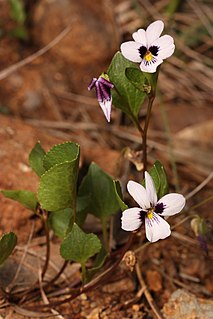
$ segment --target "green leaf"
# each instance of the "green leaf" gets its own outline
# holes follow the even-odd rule
[[[38,190],[38,196],[39,202],[42,208],[48,211],[56,211],[64,209],[69,207],[72,208],[75,206],[76,194],[76,187],[78,171],[78,159],[71,162],[67,162],[60,164],[54,166],[46,172],[41,176],[40,182]]]
[[[45,152],[40,143],[41,142],[37,142],[33,148],[30,154],[29,155],[29,163],[31,167],[39,177],[43,174],[44,174],[45,170],[43,164],[43,159],[46,153]]]
[[[37,207],[37,199],[35,193],[25,190],[2,190],[1,193],[6,197],[14,200],[17,201],[27,208],[35,212]]]
[[[127,209],[128,209],[128,207],[124,202],[122,198],[122,192],[120,182],[117,180],[113,180],[115,195],[116,193],[116,197],[121,210],[123,211]]]
[[[10,31],[11,36],[15,37],[15,38],[23,40],[27,40],[28,38],[28,34],[27,30],[25,26],[21,25],[22,26],[19,26],[15,28]]]
[[[43,164],[45,169],[48,170],[57,164],[60,164],[66,162],[71,162],[77,160],[77,159],[79,156],[79,145],[75,143],[71,142],[64,142],[66,143],[56,145],[50,149],[50,151],[46,153],[45,157],[44,155]]]
[[[11,8],[10,13],[12,18],[17,22],[21,24],[23,24],[25,22],[26,18],[26,14],[24,9],[24,5],[22,0],[9,0],[9,3]]]
[[[161,161],[156,161],[150,170],[150,174],[153,179],[158,197],[159,198],[163,197],[164,195],[168,193],[169,190],[167,178],[163,165],[159,162]]]
[[[131,117],[137,117],[146,94],[137,89],[126,77],[125,73],[126,68],[133,68],[137,69],[136,65],[124,58],[120,52],[117,52],[113,58],[108,70],[108,74],[111,82],[114,84],[116,89],[113,89],[112,92],[113,103],[115,107],[119,108],[129,116]]]
[[[151,88],[151,91],[146,93],[151,93],[152,95],[155,94],[157,85],[158,78],[160,67],[160,66],[156,69],[158,70],[154,73],[147,73],[145,72],[143,73],[148,83]]]
[[[13,251],[17,243],[17,236],[12,232],[11,232],[3,235],[0,239],[0,265],[8,258]]]
[[[129,81],[139,90],[143,92],[144,92],[144,87],[146,78],[142,71],[134,67],[135,68],[130,67],[132,68],[126,68],[125,73],[126,76]]]
[[[54,212],[51,212],[48,218],[48,224],[50,228],[54,231],[54,234],[60,238],[64,238],[66,236],[69,225],[70,227],[73,223],[73,211],[71,208],[67,208],[62,210]]]
[[[103,266],[106,259],[109,254],[105,249],[103,246],[100,251],[97,255],[95,259],[95,261],[93,267],[87,270],[87,274],[86,277],[88,281],[92,279],[92,278],[102,267]]]
[[[83,232],[79,226],[75,223],[74,223],[71,231],[64,240],[61,245],[60,249],[60,253],[62,257],[66,260],[69,260],[81,263],[81,264],[85,264],[85,263],[89,258],[93,256],[101,250],[101,243],[97,236],[93,234],[87,234]]]
[[[96,164],[92,163],[89,168],[88,172],[81,184],[79,190],[79,196],[89,196],[89,201],[87,209],[87,212],[92,214],[96,216],[101,219],[108,217],[116,213],[119,209],[119,207],[115,192],[112,178],[107,174]]]

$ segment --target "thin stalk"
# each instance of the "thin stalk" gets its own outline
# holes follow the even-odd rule
[[[108,220],[107,218],[103,218],[102,221],[102,226],[103,236],[104,246],[107,251],[109,251],[109,240],[107,228]]]
[[[121,99],[127,108],[129,112],[129,116],[135,126],[138,130],[140,133],[142,137],[143,133],[143,128],[141,127],[139,122],[132,112],[132,111],[128,103],[125,102],[127,101],[124,101],[123,97],[122,97],[116,87],[114,85],[114,89]]]
[[[46,288],[53,284],[61,275],[64,271],[66,268],[68,264],[68,261],[64,261],[64,262],[61,268],[57,274],[56,273],[55,277],[52,278],[49,282],[44,285],[44,288]]]
[[[46,305],[38,305],[37,304],[36,309],[46,309],[53,308],[71,301],[83,293],[90,291],[93,289],[97,288],[100,284],[102,284],[114,273],[116,269],[119,265],[123,258],[126,252],[129,248],[135,236],[136,232],[135,233],[131,233],[126,244],[125,244],[117,261],[109,268],[103,273],[99,276],[87,284],[83,285],[79,290],[74,293],[69,297],[63,300],[59,300],[48,304]],[[25,309],[30,310],[35,310],[35,307],[28,307]],[[83,273],[83,268],[82,271]]]
[[[83,284],[87,281],[86,268],[85,262],[82,262],[81,265],[82,278],[82,282]]]
[[[144,128],[143,131],[142,140],[143,158],[143,172],[144,174],[147,169],[147,133],[149,125],[151,114],[152,106],[155,98],[155,94],[153,94],[149,96],[147,111]]]
[[[43,279],[45,275],[49,264],[50,254],[50,243],[49,230],[47,222],[47,216],[45,216],[43,214],[42,218],[44,226],[46,239],[46,256],[44,265],[42,271],[41,278]],[[45,214],[46,215],[46,212],[44,212]]]

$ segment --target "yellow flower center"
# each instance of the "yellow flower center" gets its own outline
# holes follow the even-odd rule
[[[149,209],[147,213],[147,217],[148,219],[152,219],[153,217],[154,209],[152,208],[150,209]]]
[[[144,57],[146,61],[150,62],[151,61],[153,56],[151,52],[149,51],[147,51]]]

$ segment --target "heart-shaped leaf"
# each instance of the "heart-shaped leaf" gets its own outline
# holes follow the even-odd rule
[[[97,236],[96,235],[91,233],[89,234],[84,233],[79,226],[75,223],[74,223],[71,231],[64,240],[61,245],[60,249],[60,253],[62,257],[66,260],[69,260],[81,263],[81,264],[85,264],[85,263],[89,258],[93,256],[101,250],[101,243]]]
[[[161,161],[156,161],[150,170],[150,174],[153,179],[158,197],[159,198],[163,197],[164,195],[168,193],[169,190],[167,178],[163,165],[159,162]]]
[[[33,148],[30,154],[29,155],[29,163],[31,167],[39,177],[45,172],[45,170],[43,166],[43,159],[46,153],[45,152],[40,143],[41,142],[37,142]]]
[[[60,238],[64,238],[67,234],[67,231],[70,225],[71,226],[73,223],[73,211],[71,208],[67,208],[62,210],[54,212],[51,212],[48,218],[48,224],[50,228],[54,231],[54,234]]]
[[[121,210],[123,211],[127,209],[128,209],[128,207],[124,202],[122,198],[122,192],[120,182],[118,180],[114,180],[113,182],[114,186],[114,188],[117,200]]]
[[[71,162],[67,162],[60,164],[54,166],[47,171],[41,177],[38,192],[38,196],[39,202],[42,208],[48,211],[56,211],[64,209],[70,207],[72,209],[75,204],[76,196],[76,186],[78,170],[78,159],[74,160],[76,161]]]
[[[47,171],[48,170],[57,164],[60,164],[66,162],[71,162],[76,160],[79,156],[79,145],[75,143],[71,142],[64,142],[66,143],[59,144],[54,146],[48,151],[44,157],[43,162],[44,167]]]
[[[3,235],[0,239],[0,265],[8,258],[13,251],[17,243],[17,236],[12,232],[11,232]]]
[[[107,72],[109,76],[110,80],[114,85],[116,87],[112,91],[113,105],[121,110],[127,114],[130,118],[137,117],[140,110],[142,104],[146,95],[145,93],[137,89],[127,78],[125,73],[127,68],[133,68],[137,69],[137,66],[133,63],[124,58],[120,52],[117,52],[114,56]]]
[[[68,142],[54,146],[44,157],[43,162],[44,167],[46,171],[41,177],[38,192],[38,198],[40,203],[43,208],[49,211],[55,211],[62,210],[66,208],[74,208],[76,204],[76,186],[77,182],[79,161],[80,151],[79,145],[75,143],[69,142]]]
[[[14,200],[17,201],[27,208],[33,211],[34,212],[36,211],[37,205],[38,204],[36,196],[33,192],[25,190],[1,190],[2,194],[6,197]]]
[[[126,67],[125,74],[127,78],[136,88],[144,93],[144,87],[146,79],[146,78],[143,72],[137,68],[133,67],[135,68],[130,67],[132,68],[127,68]]]
[[[96,216],[102,220],[116,213],[119,209],[119,205],[116,196],[115,192],[112,178],[107,174],[96,164],[92,163],[89,168],[88,172],[81,184],[79,190],[79,195],[83,197],[84,196],[89,196],[89,202],[87,210],[90,213]]]

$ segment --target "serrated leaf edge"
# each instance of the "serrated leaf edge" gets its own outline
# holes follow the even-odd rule
[[[65,141],[65,142],[58,144],[56,144],[49,149],[51,150],[48,150],[44,156],[43,161],[44,162],[49,153],[51,153],[53,149],[59,146],[67,144],[75,144],[77,146],[78,150],[76,157],[76,158],[69,162],[72,162],[77,159],[78,156],[80,151],[80,145],[77,143],[69,141]],[[53,166],[61,164],[60,162],[59,164],[56,164]],[[44,175],[48,170],[43,174]],[[66,160],[65,162],[67,162]],[[63,161],[62,163],[64,163]]]

